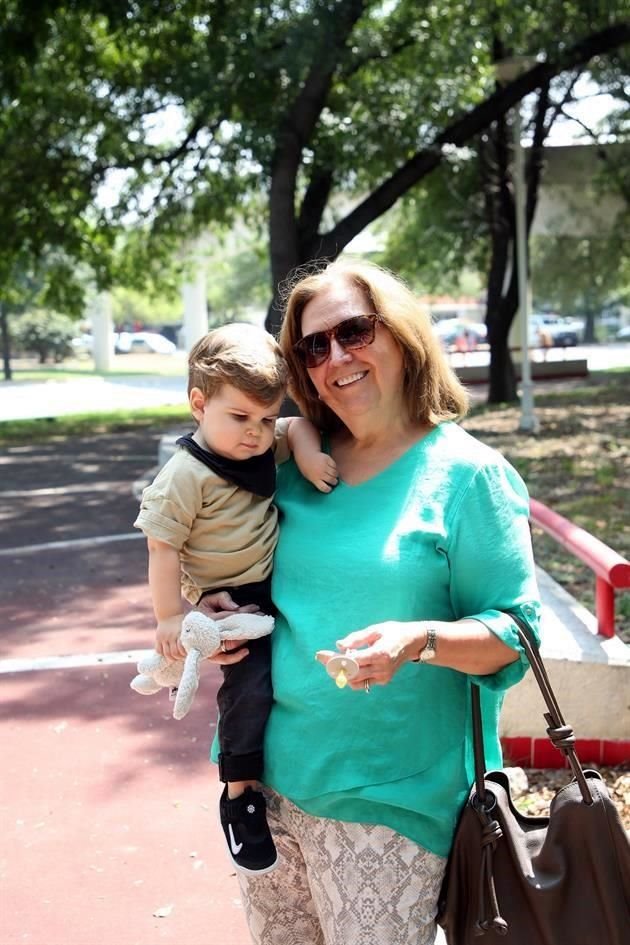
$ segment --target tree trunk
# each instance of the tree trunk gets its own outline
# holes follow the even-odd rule
[[[592,310],[589,309],[585,314],[585,323],[583,341],[586,344],[592,344],[596,342],[595,331],[595,317],[596,313]]]
[[[491,255],[488,282],[486,320],[490,353],[488,404],[518,402],[517,381],[509,346],[510,330],[519,306],[519,294],[516,237],[516,213],[514,191],[514,156],[510,131],[505,116],[501,116],[480,140],[480,154],[486,213],[491,239]],[[549,85],[547,81],[541,86],[534,118],[534,130],[526,176],[526,236],[528,240],[537,203],[543,165],[542,154],[546,134],[545,119],[549,105]],[[496,59],[505,55],[505,50],[499,40],[495,40],[494,53]]]
[[[486,321],[490,351],[488,403],[510,403],[518,400],[515,372],[508,341],[510,329],[516,308],[516,262],[514,238],[515,228],[514,203],[510,174],[511,143],[506,118],[502,115],[479,141],[480,166],[486,217],[490,236],[491,250],[487,284]],[[501,57],[502,49],[495,39],[494,57]]]
[[[492,231],[492,246],[491,263],[488,285],[486,320],[490,347],[489,382],[487,403],[491,404],[516,402],[518,398],[516,376],[509,345],[509,335],[511,326],[517,307],[517,279],[514,241],[508,237],[502,229]],[[509,271],[509,283],[506,290],[504,286]]]
[[[492,346],[489,370],[489,384],[488,403],[496,404],[501,403],[515,403],[518,399],[516,377],[507,339]]]
[[[2,348],[3,365],[4,379],[8,381],[12,380],[11,359],[11,342],[8,321],[8,314],[6,306],[0,303],[0,328]]]

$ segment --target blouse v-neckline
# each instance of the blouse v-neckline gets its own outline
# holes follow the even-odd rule
[[[365,479],[355,483],[351,483],[340,477],[337,484],[336,489],[342,487],[345,489],[358,489],[364,486],[374,483],[382,477],[393,471],[416,451],[420,452],[425,448],[425,444],[435,436],[443,425],[441,422],[433,427],[413,442],[397,457],[389,464]],[[326,452],[332,456],[330,439],[327,437],[323,444]]]

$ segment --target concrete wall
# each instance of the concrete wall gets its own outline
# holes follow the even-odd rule
[[[551,683],[566,721],[573,726],[576,737],[580,739],[630,740],[630,648],[617,637],[607,639],[597,635],[596,618],[570,595],[547,574],[539,569],[538,580],[543,605],[542,638],[541,650]],[[546,723],[543,717],[546,707],[531,671],[521,682],[507,693],[501,720],[501,735],[507,737],[546,737]]]

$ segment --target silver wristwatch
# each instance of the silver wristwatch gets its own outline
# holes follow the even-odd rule
[[[437,639],[437,632],[434,628],[430,627],[427,630],[427,635],[426,644],[419,654],[419,660],[422,662],[427,662],[432,660],[436,657]]]

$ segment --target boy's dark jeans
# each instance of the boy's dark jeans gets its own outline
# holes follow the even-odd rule
[[[246,643],[249,654],[238,663],[220,666],[225,679],[217,694],[219,714],[218,736],[220,749],[219,760],[219,776],[221,781],[260,780],[264,764],[263,750],[265,726],[270,712],[273,698],[271,679],[271,640],[269,635]],[[257,604],[263,613],[272,615],[276,613],[270,598],[270,579],[261,582],[234,588],[221,588],[217,590],[227,590],[238,605]]]

